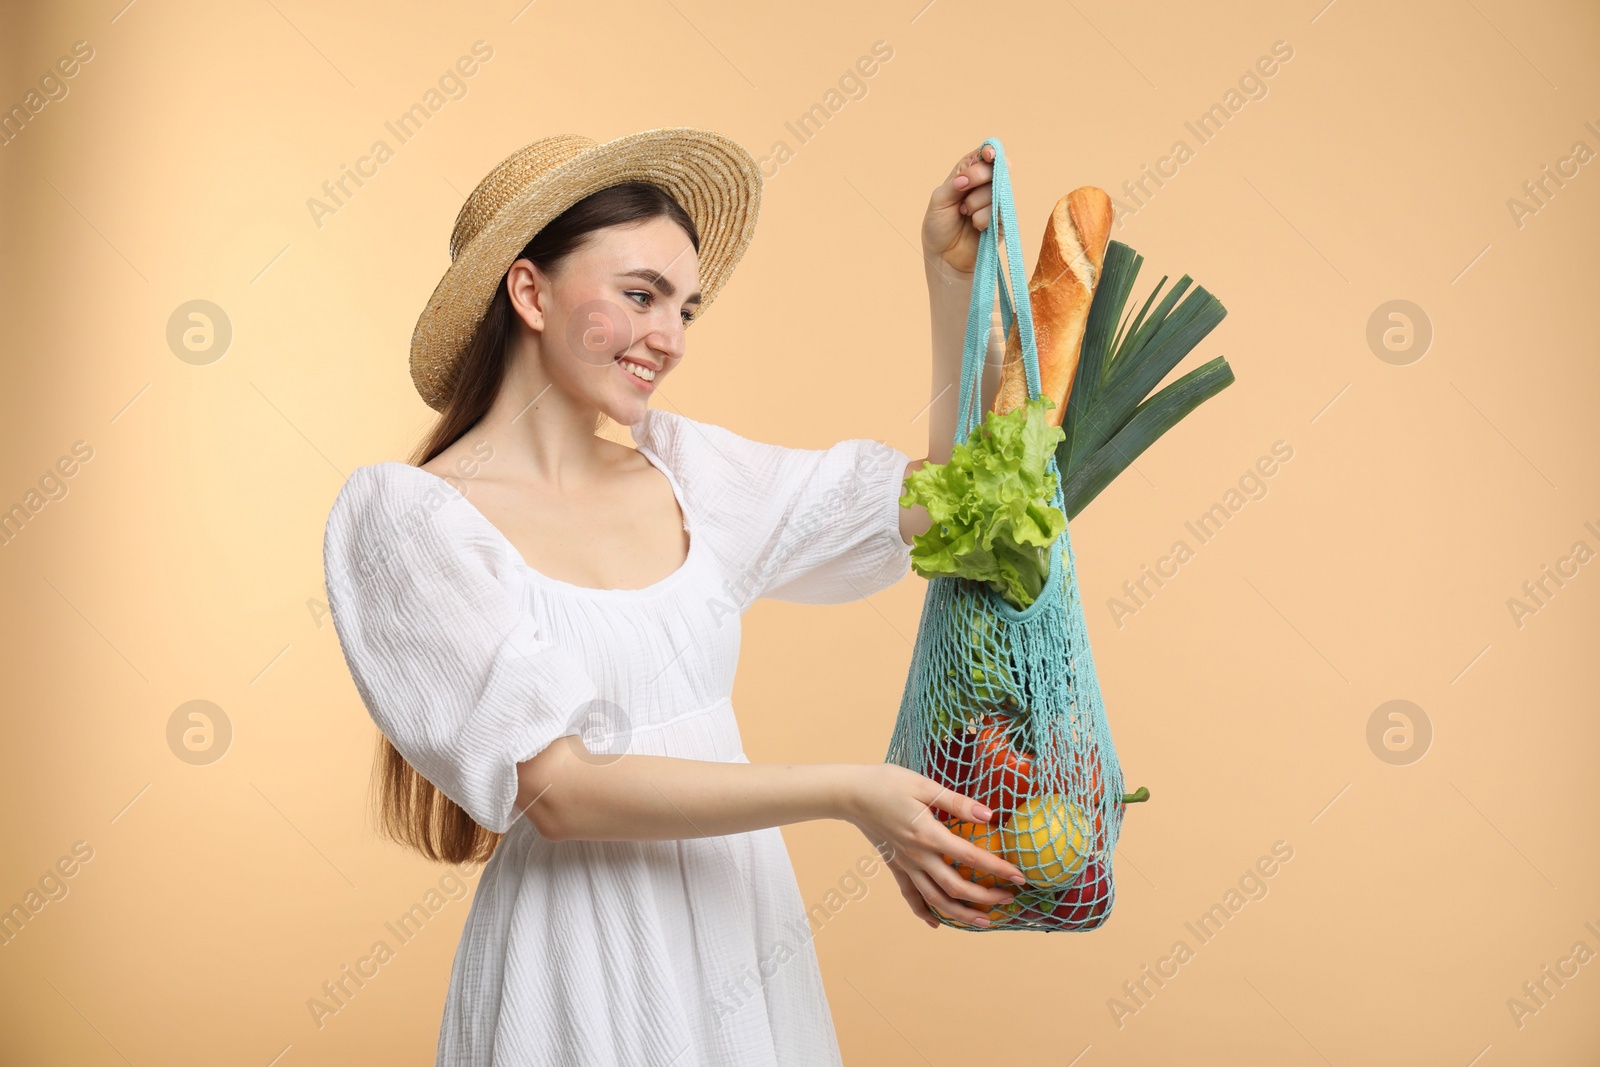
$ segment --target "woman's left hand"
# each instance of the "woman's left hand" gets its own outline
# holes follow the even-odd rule
[[[945,181],[933,190],[922,226],[921,234],[924,256],[930,261],[939,260],[955,271],[973,273],[980,235],[990,222],[994,146],[984,144],[958,161]]]

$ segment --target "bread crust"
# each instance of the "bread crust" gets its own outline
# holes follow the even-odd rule
[[[1045,413],[1050,425],[1060,426],[1074,379],[1089,310],[1099,279],[1113,219],[1112,200],[1104,190],[1085,185],[1062,197],[1052,210],[1028,291],[1040,373],[1041,393],[1056,404]],[[1007,339],[993,410],[1000,415],[1021,407],[1029,400],[1018,325],[1014,321]]]

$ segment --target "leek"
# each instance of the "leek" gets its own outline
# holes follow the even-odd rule
[[[1195,408],[1235,380],[1225,358],[1218,356],[1151,395],[1147,394],[1225,318],[1226,310],[1215,296],[1185,276],[1151,309],[1168,277],[1163,277],[1134,317],[1128,303],[1143,257],[1114,239],[1107,246],[1100,280],[1092,301],[1073,384],[1061,426],[1064,436],[1056,448],[1057,467],[1062,476],[1066,516],[1070,521],[1139,455]]]

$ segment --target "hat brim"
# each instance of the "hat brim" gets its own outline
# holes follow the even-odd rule
[[[434,290],[413,331],[409,366],[415,387],[431,409],[443,411],[449,399],[461,357],[510,265],[534,234],[574,204],[597,191],[630,180],[648,181],[666,188],[693,219],[701,241],[698,255],[701,298],[695,319],[706,313],[753,238],[761,200],[762,178],[755,160],[742,146],[721,134],[692,127],[650,129],[590,147],[544,174],[526,190],[506,203],[455,257]]]

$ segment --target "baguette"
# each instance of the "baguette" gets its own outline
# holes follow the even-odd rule
[[[1028,290],[1040,375],[1041,393],[1055,402],[1045,415],[1051,426],[1060,426],[1073,383],[1090,306],[1098,284],[1113,217],[1112,201],[1104,190],[1085,185],[1060,198],[1052,211]],[[992,408],[999,415],[1022,407],[1029,399],[1017,321],[1013,321],[1006,343],[999,384]]]

